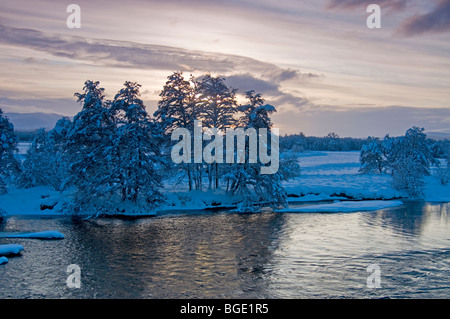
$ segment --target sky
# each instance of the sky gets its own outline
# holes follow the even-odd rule
[[[73,116],[82,109],[74,97],[74,92],[81,92],[85,80],[99,81],[111,99],[127,80],[142,84],[141,95],[150,114],[156,110],[160,92],[169,75],[180,70],[186,77],[209,73],[225,77],[227,84],[242,93],[251,88],[262,94],[266,101],[276,107],[277,113],[273,117],[274,126],[280,129],[280,135],[303,132],[307,135],[324,136],[331,132],[344,136],[363,137],[371,136],[400,135],[413,126],[423,127],[429,132],[450,132],[450,0],[270,0],[176,0],[150,1],[21,0],[12,1],[0,0],[0,107],[5,112],[31,113],[42,112]],[[381,28],[368,28],[366,21],[371,14],[366,8],[373,3],[380,5]],[[66,21],[71,14],[66,8],[73,2],[80,7],[80,28],[68,28]]]

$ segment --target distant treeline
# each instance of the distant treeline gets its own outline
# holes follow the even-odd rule
[[[300,133],[280,136],[280,152],[287,151],[295,152],[312,151],[361,151],[362,147],[370,142],[373,138],[361,138],[341,137],[335,133],[330,133],[326,136],[322,137],[312,136],[307,136],[302,132]],[[446,153],[446,151],[450,146],[450,140],[447,139],[443,140],[436,140],[427,138],[427,142],[433,153],[433,156],[437,158],[443,158]]]
[[[363,145],[369,144],[370,138],[363,138],[341,137],[335,133],[330,133],[326,136],[322,137],[312,136],[306,136],[303,132],[296,134],[292,134],[280,136],[280,152],[287,151],[297,152],[310,151],[360,151]],[[443,158],[446,151],[450,146],[450,140],[437,140],[429,138],[427,139],[435,158]],[[23,131],[17,130],[15,132],[20,142],[31,142],[39,135],[40,129]]]
[[[38,135],[41,130],[40,129],[37,129],[33,130],[16,130],[14,131],[19,140],[19,142],[33,142],[33,141]]]

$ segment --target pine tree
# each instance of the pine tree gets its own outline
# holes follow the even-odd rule
[[[388,167],[387,152],[385,145],[388,138],[390,137],[386,136],[384,141],[380,141],[378,138],[372,137],[368,137],[368,143],[364,145],[361,150],[360,156],[360,160],[361,166],[359,170],[360,173],[365,174],[379,173],[380,175]]]
[[[162,186],[162,171],[165,166],[158,148],[163,138],[158,132],[156,127],[150,120],[140,97],[139,89],[142,85],[127,81],[124,86],[116,95],[112,104],[112,109],[117,127],[112,146],[107,149],[107,157],[112,164],[114,185],[111,191],[118,191],[123,202],[127,201],[142,204],[142,208],[152,209],[163,201],[163,197],[159,190]]]
[[[265,128],[270,129],[272,126],[272,122],[269,116],[277,110],[271,105],[266,104],[260,93],[256,93],[253,89],[249,91],[245,92],[245,96],[248,100],[248,104],[239,105],[238,110],[244,115],[239,118],[239,126],[246,128]]]
[[[158,108],[154,115],[156,122],[160,125],[160,129],[164,132],[166,138],[163,144],[166,150],[170,149],[171,143],[170,136],[173,130],[179,128],[183,128],[188,129],[193,137],[194,121],[199,119],[199,102],[197,97],[198,93],[198,84],[193,76],[188,81],[184,78],[182,72],[175,72],[170,75],[160,94],[161,99],[158,103]],[[195,189],[201,189],[201,173],[202,163],[181,163],[176,165],[187,173],[189,190],[193,190],[195,185]]]
[[[12,179],[20,170],[20,165],[14,155],[17,150],[18,139],[14,132],[14,126],[9,120],[3,113],[2,109],[0,109],[0,194],[3,194],[7,192],[6,184],[8,179]]]
[[[245,143],[245,155],[247,159],[244,163],[237,163],[230,165],[227,173],[225,176],[229,184],[228,190],[231,194],[239,196],[243,199],[237,210],[246,211],[257,211],[266,206],[274,208],[283,207],[287,205],[285,192],[281,184],[282,180],[298,175],[299,171],[299,164],[295,161],[290,161],[284,170],[280,170],[272,174],[261,174],[261,168],[263,165],[259,159],[255,164],[249,161],[250,154],[249,143]],[[272,123],[270,117],[271,114],[276,111],[274,107],[264,103],[264,99],[253,91],[249,91],[244,94],[250,103],[238,106],[241,113],[239,120],[240,127],[244,130],[255,130],[266,129],[269,136],[271,135]],[[269,153],[275,151],[274,145],[269,144],[268,141],[266,147]]]
[[[447,185],[450,180],[450,146],[447,146],[447,147],[445,155],[446,168],[438,166],[438,176],[442,185]]]
[[[420,172],[419,173],[423,175],[430,175],[430,164],[437,163],[427,141],[426,135],[424,132],[424,128],[412,127],[406,131],[405,135],[399,138],[392,140],[388,157],[392,166],[400,158],[407,157],[413,158],[418,164],[417,168]]]
[[[392,169],[393,183],[396,188],[402,190],[406,190],[411,197],[419,197],[423,195],[424,177],[430,174],[430,164],[435,164],[436,160],[433,158],[433,154],[430,148],[423,128],[414,127],[407,130],[406,135],[395,139],[391,139],[388,158],[389,164]]]
[[[56,124],[54,129],[47,133],[44,129],[39,130],[37,135],[28,149],[23,162],[23,170],[18,182],[19,186],[26,188],[43,185],[51,185],[55,190],[60,191],[64,190],[69,184],[69,166],[64,153],[64,147],[66,140],[66,134],[72,122],[66,117],[59,120]]]
[[[236,121],[233,116],[237,113],[237,104],[236,95],[237,89],[231,89],[225,85],[225,78],[219,76],[215,77],[208,74],[198,81],[200,96],[200,111],[202,115],[203,125],[210,128],[216,128],[225,132],[226,129],[235,125]]]
[[[396,159],[392,166],[393,168],[392,172],[393,184],[396,189],[403,190],[407,191],[408,195],[413,198],[419,198],[423,196],[424,178],[423,167],[421,163],[416,158],[408,156],[404,157],[403,156]]]
[[[201,118],[205,127],[212,128],[225,132],[227,128],[233,127],[238,123],[234,117],[234,116],[238,110],[236,96],[237,89],[232,89],[226,86],[224,78],[220,76],[214,77],[208,74],[199,79],[198,88],[200,93],[199,100]],[[208,172],[209,188],[213,187],[217,189],[219,186],[219,175],[221,174],[218,163],[208,164]]]
[[[171,75],[170,75],[160,94],[161,99],[158,103],[158,108],[154,114],[155,119],[162,124],[164,132],[168,135],[176,128],[186,128],[191,129],[195,120],[198,119],[198,106],[195,97],[196,93],[196,83],[193,77],[189,81],[184,79],[182,72],[175,72]]]
[[[48,138],[48,133],[44,129],[40,129],[35,138],[27,150],[23,164],[23,171],[18,183],[20,187],[28,188],[43,185],[49,185],[49,179],[51,175],[51,171],[52,167],[50,153],[50,142]]]
[[[65,150],[67,155],[67,159],[70,163],[70,173],[71,181],[77,189],[75,201],[79,209],[91,209],[96,210],[102,208],[102,204],[98,204],[102,199],[106,199],[111,193],[111,179],[110,173],[112,168],[105,155],[105,150],[112,145],[112,141],[114,134],[114,122],[110,108],[110,102],[105,100],[104,89],[99,87],[99,82],[88,81],[86,81],[83,89],[83,93],[75,93],[75,95],[82,106],[82,110],[74,117],[71,127],[67,134],[67,140],[65,146]]]

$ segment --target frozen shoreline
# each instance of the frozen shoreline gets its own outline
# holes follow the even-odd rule
[[[302,176],[283,183],[287,194],[289,203],[333,201],[337,200],[348,201],[388,201],[408,198],[405,193],[395,190],[391,185],[391,177],[387,175],[358,175],[359,163],[359,152],[307,152],[299,154],[299,160],[302,170]],[[8,193],[0,196],[0,207],[6,212],[6,216],[19,215],[42,216],[55,216],[69,214],[67,208],[73,197],[74,189],[61,192],[54,191],[51,187],[41,186],[27,189],[8,188]],[[168,183],[163,191],[167,198],[166,203],[152,212],[148,212],[148,216],[168,213],[172,211],[184,211],[235,208],[237,203],[235,198],[227,194],[223,190],[209,191],[189,191],[185,188],[172,185]],[[425,177],[424,201],[433,202],[450,202],[450,185],[441,185],[435,175]],[[142,216],[142,214],[135,214],[126,212],[115,214],[123,216]],[[87,213],[83,216],[93,215]]]

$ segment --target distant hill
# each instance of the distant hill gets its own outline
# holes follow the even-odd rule
[[[55,125],[57,121],[63,117],[64,115],[53,113],[4,113],[9,118],[10,122],[14,125],[14,129],[20,131],[26,131],[44,128],[48,130],[52,129]]]
[[[438,140],[442,140],[446,139],[450,140],[450,132],[438,131],[427,131],[425,132],[427,136],[427,137],[433,139]]]

